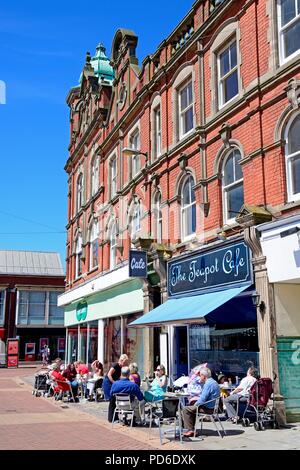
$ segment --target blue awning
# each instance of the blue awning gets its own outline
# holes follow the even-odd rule
[[[147,313],[128,325],[133,327],[150,326],[159,326],[163,323],[175,324],[178,323],[187,323],[196,322],[201,323],[201,318],[204,324],[205,322],[204,317],[238,295],[243,291],[248,288],[250,284],[248,284],[241,287],[237,287],[228,289],[189,297],[169,299],[163,304]]]

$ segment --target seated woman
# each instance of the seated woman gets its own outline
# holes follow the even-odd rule
[[[62,373],[62,376],[66,378],[69,381],[72,388],[73,393],[75,400],[76,400],[78,393],[78,383],[76,379],[76,375],[77,375],[76,369],[74,363],[70,363],[67,367]]]
[[[60,395],[58,399],[62,399],[63,392],[72,390],[74,396],[75,402],[79,401],[76,395],[74,395],[74,391],[76,394],[76,389],[72,387],[70,381],[59,372],[59,365],[55,362],[52,366],[51,378],[55,381],[57,385],[54,389],[54,392],[59,392],[59,396]]]
[[[91,364],[92,372],[92,377],[87,380],[88,401],[92,401],[93,399],[93,394],[96,389],[102,387],[103,379],[103,366],[101,362],[97,360],[96,360]]]
[[[159,365],[156,369],[155,374],[155,378],[151,384],[150,390],[145,391],[144,396],[145,400],[150,402],[155,401],[161,400],[163,399],[167,389],[167,377],[166,373],[165,368],[163,365]]]
[[[138,365],[135,363],[131,363],[129,366],[130,373],[129,378],[129,380],[135,383],[140,387],[141,383],[141,379],[139,374],[138,371]]]
[[[229,396],[230,395],[230,391],[228,388],[228,378],[223,374],[219,374],[218,377],[218,382],[220,386],[220,394],[221,398],[225,398]],[[227,388],[221,386],[225,384],[227,384]]]

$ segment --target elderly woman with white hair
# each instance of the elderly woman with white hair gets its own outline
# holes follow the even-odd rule
[[[211,377],[211,372],[209,368],[204,367],[201,368],[199,373],[201,382],[205,383],[204,384],[201,394],[195,405],[188,406],[183,409],[182,414],[183,419],[186,430],[183,434],[183,436],[188,437],[192,437],[194,434],[194,430],[197,411],[208,414],[212,414],[214,409],[216,399],[220,398],[220,388],[218,383]]]
[[[105,400],[110,400],[110,392],[112,385],[115,381],[119,380],[121,375],[121,371],[122,367],[127,366],[128,366],[128,357],[126,354],[122,354],[119,359],[117,363],[114,363],[111,365],[109,370],[103,381],[103,386],[102,384],[104,395]]]

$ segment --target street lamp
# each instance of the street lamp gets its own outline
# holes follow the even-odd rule
[[[259,308],[259,311],[262,313],[264,313],[266,307],[264,301],[260,301],[260,295],[256,292],[252,294],[252,301],[254,306]]]
[[[127,147],[125,148],[124,148],[122,152],[125,157],[129,157],[141,155],[145,156],[145,165],[147,168],[148,164],[148,152],[143,152],[139,150]]]

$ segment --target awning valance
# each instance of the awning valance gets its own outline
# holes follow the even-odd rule
[[[178,323],[205,323],[204,317],[242,292],[250,286],[248,284],[241,287],[237,287],[219,291],[193,296],[178,298],[172,298],[168,300],[163,304],[147,313],[128,325],[134,327],[155,326],[159,326],[163,323],[175,324]]]

